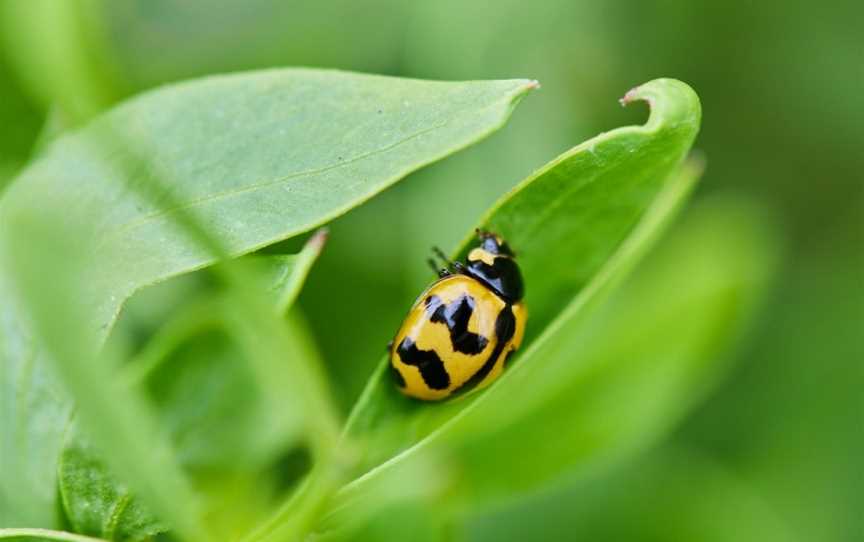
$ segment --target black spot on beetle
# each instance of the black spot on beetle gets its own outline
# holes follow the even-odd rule
[[[425,303],[430,314],[430,321],[434,323],[444,323],[448,329],[454,351],[470,355],[476,355],[483,351],[488,343],[488,339],[478,334],[468,331],[468,325],[470,318],[474,311],[476,303],[473,297],[469,295],[464,295],[448,304],[444,304],[438,296],[431,296],[426,298]]]
[[[403,363],[418,367],[422,377],[427,386],[435,390],[443,390],[448,388],[450,384],[450,379],[449,375],[446,371],[442,361],[435,351],[427,350],[422,350],[418,348],[414,340],[409,337],[405,337],[400,344],[397,351]]]
[[[503,349],[512,338],[515,332],[516,324],[516,318],[512,311],[511,305],[507,304],[499,314],[495,322],[496,344],[491,354],[484,364],[461,386],[455,391],[459,394],[465,393],[476,387],[490,373],[503,351]],[[510,350],[507,354],[508,357],[514,350]]]

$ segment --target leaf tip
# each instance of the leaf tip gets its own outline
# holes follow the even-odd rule
[[[517,103],[528,94],[535,90],[541,88],[539,81],[532,79],[518,79],[513,81],[518,82],[518,87],[516,89],[512,99],[512,103]]]
[[[329,228],[323,227],[317,230],[309,239],[306,243],[306,247],[316,253],[320,253],[329,238]]]
[[[690,86],[683,82],[672,78],[660,78],[645,83],[629,90],[619,101],[622,106],[626,106],[635,101],[645,101],[650,107],[650,116],[644,128],[652,131],[665,127],[689,126],[694,138],[698,130],[701,119],[701,104],[697,94]]]
[[[640,87],[633,87],[621,98],[618,100],[621,106],[625,107],[629,104],[638,99],[636,93]]]

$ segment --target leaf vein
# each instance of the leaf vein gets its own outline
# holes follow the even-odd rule
[[[161,217],[194,208],[212,201],[231,197],[281,184],[289,180],[316,175],[348,166],[364,159],[387,152],[399,146],[447,125],[453,119],[449,119],[442,123],[410,135],[390,145],[376,149],[341,162],[318,168],[290,174],[272,180],[256,182],[250,185],[212,194],[174,207],[157,211],[141,217],[137,220],[127,223],[105,238],[106,242],[127,232],[138,228]]]

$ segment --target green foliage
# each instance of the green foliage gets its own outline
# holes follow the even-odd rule
[[[665,542],[695,539],[711,542],[733,542],[739,540],[742,533],[767,542],[787,542],[798,540],[759,496],[711,459],[687,450],[663,447],[642,456],[637,460],[606,470],[602,476],[589,476],[569,485],[536,495],[517,503],[511,503],[469,522],[465,538],[476,542],[506,539],[530,539],[536,532],[543,532],[551,539],[572,540],[574,531],[579,533],[579,540],[647,540]],[[692,499],[693,486],[698,488],[701,498]]]
[[[11,50],[10,59],[15,63],[20,75],[28,84],[28,88],[35,98],[50,106],[55,102],[62,104],[64,114],[75,122],[88,118],[110,103],[112,94],[109,61],[104,57],[105,49],[94,43],[104,34],[99,27],[99,4],[90,0],[73,0],[59,4],[42,0],[30,2],[5,2],[0,10],[2,30],[19,46]],[[50,35],[54,39],[43,39]]]
[[[34,238],[5,255],[5,262],[16,264],[30,251],[32,270],[18,269],[45,307],[44,317],[62,328],[63,316],[51,314],[51,306],[64,298],[44,295],[38,284],[48,269],[80,267],[61,293],[81,292],[67,303],[85,313],[65,316],[84,328],[68,363],[82,364],[78,373],[63,360],[57,363],[79,381],[81,397],[102,400],[92,408],[95,419],[112,401],[92,391],[101,378],[86,363],[118,314],[122,302],[139,288],[213,262],[217,255],[194,241],[202,228],[183,231],[176,217],[181,210],[196,209],[194,219],[204,224],[218,247],[236,255],[308,229],[357,204],[411,170],[482,137],[504,121],[514,100],[532,85],[526,82],[472,83],[427,83],[309,70],[286,70],[212,79],[162,90],[140,98],[52,144],[18,179],[0,203],[0,230],[12,237],[9,243],[23,243],[29,227]],[[4,342],[4,378],[12,397],[25,397],[3,411],[11,418],[2,425],[11,460],[18,465],[6,485],[20,505],[26,525],[53,526],[53,473],[63,422],[30,427],[34,413],[21,407],[49,377],[27,341],[20,310],[16,309],[9,293],[3,306],[10,339]],[[254,356],[256,365],[269,358],[276,364],[257,373],[274,396],[284,397],[285,368],[272,347],[264,356]],[[34,398],[33,410],[69,410],[68,402]],[[161,173],[185,181],[163,191],[152,183]],[[64,250],[53,255],[37,245],[40,236]],[[34,455],[13,444],[27,438],[37,439]],[[148,167],[134,161],[137,148],[147,149]],[[136,426],[118,416],[111,432]],[[148,436],[129,434],[143,451]],[[296,295],[296,282],[279,303],[285,304]],[[69,331],[57,329],[51,336],[62,342]],[[266,146],[257,143],[264,132],[270,141]],[[161,478],[153,472],[147,477],[152,483]],[[305,107],[298,111],[295,100],[303,100]],[[69,417],[52,413],[52,421]],[[173,204],[163,212],[166,200]]]
[[[331,223],[332,238],[308,279],[292,272],[296,287],[274,291],[249,260],[183,274],[137,291],[125,304],[100,358],[124,396],[142,404],[201,505],[202,522],[226,534],[245,531],[276,509],[274,525],[296,517],[287,534],[316,530],[321,538],[453,540],[780,540],[858,541],[864,528],[859,465],[864,446],[860,425],[864,318],[862,188],[864,118],[860,104],[860,3],[836,1],[814,6],[724,2],[621,2],[442,0],[430,3],[386,0],[286,3],[279,0],[129,0],[6,0],[0,10],[0,195],[33,156],[52,149],[50,142],[124,98],[173,81],[274,66],[318,66],[425,79],[468,80],[531,75],[544,86],[493,140],[419,172]],[[771,269],[772,240],[759,234],[762,217],[778,218],[788,256],[744,345],[724,360],[721,335],[738,333],[719,316],[722,294],[704,301],[704,312],[683,301],[728,285],[732,292],[759,288],[723,282],[723,277],[678,275],[681,287],[651,273],[670,301],[668,308],[631,289],[671,245],[664,241],[620,288],[611,284],[582,309],[572,337],[561,338],[561,384],[566,423],[560,423],[556,401],[524,389],[508,390],[507,411],[494,415],[512,429],[476,430],[477,439],[542,429],[535,418],[546,416],[578,454],[501,475],[509,459],[484,456],[474,477],[455,467],[479,461],[442,442],[402,456],[399,451],[452,424],[450,416],[498,389],[441,408],[440,417],[385,402],[344,459],[325,452],[380,358],[382,349],[417,292],[432,278],[424,261],[431,244],[455,248],[493,202],[535,168],[579,140],[640,118],[640,107],[620,111],[613,99],[624,89],[662,74],[673,75],[697,87],[705,108],[705,128],[697,143],[710,162],[695,198],[733,193],[699,206],[672,230],[670,240],[698,224],[714,224],[730,237],[701,234],[703,260],[743,278],[747,259]],[[106,496],[126,494],[162,520],[145,496],[86,421],[97,417],[73,406],[69,386],[46,354],[44,335],[20,301],[20,282],[0,271],[0,538],[27,540],[86,540],[68,533],[1,528],[42,526],[71,530],[74,504],[62,505],[56,474],[62,447],[88,450],[80,459]],[[575,289],[575,274],[557,263],[555,247],[542,277],[533,272],[529,291],[549,298],[531,300],[528,343],[500,388],[520,381],[552,322],[571,296],[552,297],[553,276]],[[60,275],[77,267],[49,254],[38,260],[51,267],[27,291],[57,304],[102,298],[99,286]],[[211,261],[223,259],[226,239],[182,213],[174,213],[176,232]],[[87,252],[74,228],[59,227],[40,237],[15,229],[26,253],[69,247],[73,258]],[[124,186],[137,203],[168,210],[175,195],[159,186],[183,183],[158,171],[159,185]],[[135,148],[123,129],[106,147],[127,150],[118,170],[155,172],[147,148]],[[336,489],[395,453],[402,459],[371,477],[341,514],[333,512],[329,494],[345,503],[350,491]],[[315,362],[321,349],[323,370],[299,368],[309,396],[279,392],[294,358]],[[76,315],[93,314],[90,306],[60,318],[52,336],[78,333]],[[704,405],[690,409],[732,361],[740,362]],[[285,321],[263,316],[299,292],[299,302]],[[265,250],[280,257],[299,251],[302,239],[293,238]],[[65,185],[60,210],[45,210],[54,220],[76,211]],[[490,472],[507,484],[511,475],[529,495],[488,485]],[[681,257],[689,269],[706,269],[682,240]],[[661,354],[663,336],[682,347],[676,362]],[[314,481],[298,487],[301,475],[324,463],[334,468],[312,470]],[[727,302],[730,314],[746,313],[744,299]],[[224,460],[236,451],[243,468],[227,469]],[[672,442],[650,454],[644,448],[659,438]],[[649,304],[644,311],[627,304],[628,295]],[[574,258],[572,271],[598,266]],[[323,536],[320,509],[334,528]],[[569,239],[592,240],[587,226]],[[688,314],[669,332],[671,314]],[[503,451],[523,443],[494,440]],[[154,251],[125,265],[147,264]],[[698,341],[711,335],[717,329],[716,346]]]
[[[55,475],[58,455],[66,422],[71,417],[72,405],[65,388],[45,364],[36,362],[36,349],[32,335],[12,303],[12,294],[4,277],[0,276],[0,364],[0,402],[0,423],[2,454],[4,469],[0,490],[3,526],[28,526],[45,527],[57,525],[55,514],[56,480]]]
[[[537,463],[500,483],[512,486],[528,484],[540,473],[553,471],[562,461],[577,465],[579,476],[571,475],[568,487],[553,487],[522,500],[512,500],[468,522],[482,539],[493,540],[509,531],[514,538],[528,537],[533,528],[545,530],[551,538],[567,539],[574,530],[587,540],[645,538],[658,541],[687,539],[736,540],[736,535],[716,526],[726,521],[737,521],[744,532],[760,533],[764,540],[792,540],[761,503],[705,461],[686,453],[649,453],[632,463],[621,464],[620,457],[652,442],[710,390],[729,366],[723,345],[728,335],[739,333],[754,298],[775,266],[772,237],[748,203],[731,199],[718,199],[698,205],[611,298],[580,331],[565,340],[560,350],[575,353],[569,371],[576,375],[570,385],[562,385],[546,407],[536,408],[514,428],[522,438],[502,438],[501,434],[492,435],[497,451],[471,446],[462,451],[472,462],[464,473],[481,473],[495,484],[499,482],[490,472],[520,472],[517,466],[505,459],[511,453]],[[688,488],[694,484],[699,485],[703,499],[690,500]],[[610,517],[623,517],[627,520],[609,521]],[[571,456],[560,453],[569,448]]]
[[[515,249],[529,289],[526,299],[531,321],[522,354],[514,358],[519,365],[532,366],[533,338],[542,330],[560,337],[573,333],[563,322],[577,318],[579,312],[618,274],[627,269],[656,234],[653,229],[663,224],[699,174],[688,170],[677,179],[670,179],[689,149],[699,127],[700,107],[696,95],[685,85],[673,80],[657,80],[630,91],[627,100],[646,100],[654,106],[646,126],[620,128],[583,143],[542,168],[499,202],[477,226],[501,233]],[[477,404],[466,408],[467,401],[451,401],[446,405],[420,405],[397,394],[390,383],[385,361],[353,414],[349,430],[354,437],[383,422],[378,418],[408,413],[413,431],[404,433],[411,441],[395,444],[396,451],[407,447],[458,414],[461,419],[469,419],[476,408],[492,412],[512,412],[507,393],[490,392]],[[465,240],[457,254],[466,254],[471,241]],[[642,217],[657,199],[656,209],[650,217]],[[536,383],[529,381],[518,384],[525,389],[534,389]],[[633,231],[641,218],[647,225],[640,231]],[[387,457],[373,457],[368,468]],[[515,377],[516,370],[512,370],[501,381]],[[481,417],[473,426],[478,427],[488,422]],[[543,341],[557,342],[555,336],[544,336]]]
[[[196,486],[210,495],[210,509],[231,508],[233,522],[251,523],[278,489],[278,477],[261,478],[262,471],[271,475],[280,455],[296,438],[299,421],[265,393],[248,368],[249,364],[229,325],[232,307],[222,299],[214,303],[211,295],[198,294],[187,308],[166,324],[124,370],[124,379],[141,386],[153,404],[183,468]],[[67,437],[59,461],[59,489],[67,519],[77,532],[118,540],[140,540],[165,530],[122,485],[116,483],[92,446],[76,427]],[[289,309],[297,290],[323,245],[323,232],[313,237],[302,252],[295,256],[255,257],[252,261],[260,270],[269,295],[277,300],[277,310],[282,314]],[[237,525],[221,524],[222,529],[237,529]],[[220,517],[208,518],[211,523],[220,524]]]
[[[447,535],[450,524],[493,504],[630,455],[662,437],[706,391],[721,372],[723,347],[737,335],[770,265],[770,243],[745,208],[704,211],[622,290],[608,299],[675,216],[701,172],[700,162],[686,159],[700,126],[700,101],[688,86],[672,79],[657,79],[628,92],[622,102],[647,101],[652,111],[646,124],[608,131],[566,152],[505,195],[478,223],[504,235],[517,250],[528,286],[529,334],[513,365],[491,389],[441,404],[421,404],[400,396],[386,377],[386,359],[375,372],[341,434],[337,409],[302,317],[293,305],[324,242],[319,233],[297,254],[236,257],[296,236],[359,205],[406,174],[478,140],[501,126],[521,96],[536,85],[528,80],[442,83],[297,69],[208,78],[149,92],[48,143],[0,200],[0,253],[4,298],[4,397],[3,440],[17,469],[3,484],[3,497],[21,504],[4,512],[4,525],[59,528],[111,540],[145,540],[166,531],[180,540],[298,540],[313,532],[330,539],[369,535],[390,539],[421,523],[431,540]],[[137,352],[123,325],[105,342],[123,306],[132,295],[157,298],[155,284],[195,272],[199,285],[178,297],[166,323],[144,315],[154,332]],[[43,386],[69,391],[42,405]],[[30,427],[33,412],[49,417],[45,427]],[[3,536],[40,536],[38,532],[8,530]],[[406,522],[380,522],[395,510]],[[40,451],[31,458],[19,441]],[[468,236],[455,253],[465,255]]]
[[[58,480],[64,512],[71,528],[75,533],[91,534],[110,540],[144,540],[167,529],[134,499],[128,489],[111,477],[97,453],[77,426],[68,431],[68,436],[59,460],[58,471]]]
[[[10,228],[17,212],[33,212],[32,205],[65,207],[63,222],[81,227],[97,254],[92,277],[100,326],[113,322],[121,302],[141,287],[212,263],[214,259],[177,228],[178,217],[188,212],[232,254],[244,253],[306,231],[347,211],[413,170],[468,145],[500,126],[520,96],[535,85],[527,80],[480,83],[433,83],[312,70],[276,70],[261,73],[217,77],[165,88],[136,98],[80,130],[55,142],[18,179],[3,200],[3,227]],[[163,189],[153,183],[159,177],[172,185]],[[141,189],[151,190],[150,198],[141,198]],[[138,151],[148,162],[136,163]]]

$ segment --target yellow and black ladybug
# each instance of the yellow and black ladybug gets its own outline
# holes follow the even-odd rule
[[[444,261],[445,267],[438,270],[434,260],[428,260],[440,277],[421,294],[409,312],[389,347],[391,372],[400,390],[407,395],[422,400],[437,400],[487,386],[499,376],[509,355],[519,347],[523,338],[527,315],[525,306],[522,301],[524,290],[522,278],[513,252],[504,240],[494,234],[478,230],[479,245],[470,251],[466,263],[448,261],[439,249],[435,253]]]

